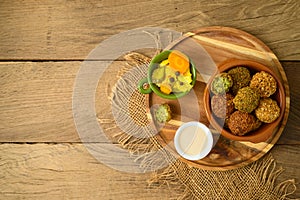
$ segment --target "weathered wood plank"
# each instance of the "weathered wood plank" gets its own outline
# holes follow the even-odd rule
[[[72,93],[76,75],[81,65],[81,62],[1,62],[0,68],[0,142],[80,142],[74,123],[72,108]],[[300,62],[284,62],[283,65],[287,74],[290,86],[291,96],[291,106],[290,113],[286,128],[279,141],[280,144],[299,144],[299,136],[300,132],[298,123],[300,118],[300,106],[297,102],[300,97],[298,88],[300,84],[300,80],[297,75],[300,74]],[[110,83],[108,88],[102,91],[102,96],[107,97],[113,86],[111,83],[115,81],[111,77],[103,76],[101,80]],[[112,65],[105,73],[107,74],[118,73],[118,65]],[[109,107],[97,106],[97,113],[105,113]],[[99,61],[98,65],[105,63]]]
[[[82,144],[48,144],[0,144],[0,199],[95,199],[153,199],[168,199],[175,195],[175,191],[170,190],[166,187],[158,188],[148,186],[147,180],[151,174],[131,174],[114,170],[102,164],[92,157],[86,150]]]
[[[91,156],[87,152],[82,144],[0,144],[0,199],[84,199],[165,199],[169,199],[176,196],[177,189],[170,186],[169,190],[165,187],[160,188],[147,186],[147,180],[151,174],[130,174],[114,170],[100,163]],[[278,145],[271,151],[278,165],[283,167],[284,171],[278,178],[278,183],[288,179],[296,179],[296,183],[299,183],[300,171],[300,166],[299,162],[294,162],[300,158],[300,145]],[[300,193],[299,184],[298,189],[292,197],[299,197]],[[122,163],[116,163],[121,165]]]
[[[135,28],[149,26],[167,28],[181,32],[187,32],[205,26],[219,25],[237,28],[249,32],[263,41],[273,50],[280,60],[300,60],[300,34],[300,22],[299,18],[300,2],[296,0],[278,0],[263,2],[258,0],[252,1],[242,1],[224,0],[216,2],[198,1],[158,1],[136,1],[132,0],[120,1],[85,1],[79,0],[73,1],[59,0],[38,2],[31,0],[24,2],[4,0],[0,4],[0,59],[7,60],[17,60],[21,59],[30,60],[35,59],[39,60],[84,59],[92,49],[105,39],[121,32]]]
[[[288,62],[286,63],[282,63],[283,66],[285,70],[289,84],[291,94],[290,105],[290,111],[289,116],[286,127],[285,128],[278,142],[278,143],[283,144],[289,141],[288,143],[293,143],[292,139],[295,143],[299,144],[300,140],[299,138],[300,130],[299,124],[300,118],[300,106],[299,102],[300,96],[300,92],[299,90],[300,80],[298,77],[300,73],[300,67],[298,62]]]
[[[52,62],[38,63],[24,62],[18,63],[1,63],[0,66],[1,81],[0,88],[1,93],[0,97],[0,120],[0,133],[1,141],[55,141],[59,142],[64,141],[79,141],[72,118],[72,93],[75,76],[80,66],[80,62],[64,63]],[[58,140],[53,139],[56,137]]]

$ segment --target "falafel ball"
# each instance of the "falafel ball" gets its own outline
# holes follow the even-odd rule
[[[233,102],[235,106],[235,108],[241,111],[245,112],[250,113],[257,107],[259,103],[260,97],[259,93],[254,89],[250,88],[252,87],[246,86],[248,87],[241,88],[238,92],[236,96],[234,97]]]
[[[262,97],[268,97],[275,93],[277,88],[277,83],[274,77],[270,74],[264,71],[260,71],[262,72],[256,72],[258,73],[254,74],[250,82],[250,87],[253,88],[257,89]]]
[[[250,71],[245,67],[241,66],[239,66],[229,70],[228,73],[232,78],[233,80],[232,90],[233,94],[237,94],[238,90],[244,87],[248,86],[251,79]]]
[[[211,100],[211,105],[212,111],[217,117],[225,119],[227,117],[234,111],[234,107],[233,100],[234,96],[231,94],[229,93],[225,93],[227,94],[218,95],[214,95]]]
[[[172,115],[172,113],[170,107],[167,103],[166,103],[159,105],[159,106],[155,111],[155,118],[159,123],[163,123],[167,122],[171,119]]]
[[[228,73],[224,72],[221,73],[215,76],[211,84],[211,91],[215,94],[223,94],[229,91],[233,84],[233,82],[232,78]]]
[[[239,111],[235,111],[230,117],[228,121],[228,126],[230,130],[233,134],[241,136],[246,134],[258,128],[261,124],[262,123],[253,116],[253,115],[246,112]]]
[[[280,113],[280,109],[276,101],[270,98],[262,98],[259,103],[258,107],[255,110],[255,114],[258,119],[263,122],[267,123],[271,123],[277,119],[279,117]]]

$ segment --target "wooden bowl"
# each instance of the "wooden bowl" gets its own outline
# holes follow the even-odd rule
[[[204,91],[204,105],[207,117],[213,127],[217,130],[225,137],[232,140],[241,141],[249,141],[254,143],[263,142],[267,140],[272,136],[280,122],[283,117],[286,103],[285,98],[285,94],[283,85],[277,75],[269,68],[257,62],[248,60],[243,60],[231,59],[218,66],[218,71],[212,76],[208,82]],[[252,76],[256,72],[265,71],[272,75],[275,79],[277,83],[277,89],[275,93],[270,97],[275,100],[280,108],[280,115],[274,122],[270,123],[264,123],[256,130],[248,133],[242,136],[235,135],[231,133],[229,129],[223,127],[223,125],[219,118],[218,118],[212,113],[211,106],[211,98],[213,94],[210,90],[212,81],[216,75],[222,72],[225,72],[232,68],[239,66],[244,66],[249,69]]]

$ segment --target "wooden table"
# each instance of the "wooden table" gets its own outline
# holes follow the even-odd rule
[[[191,2],[155,1],[85,1],[81,0],[67,1],[59,0],[33,1],[13,1],[5,0],[0,2],[0,145],[0,199],[168,199],[175,195],[173,190],[148,186],[146,181],[150,174],[130,174],[114,170],[100,163],[89,154],[80,140],[75,127],[72,114],[72,96],[74,81],[81,64],[91,50],[106,38],[123,31],[146,26],[160,27],[185,32],[205,26],[219,25],[237,28],[253,34],[267,44],[278,57],[287,74],[291,93],[291,107],[287,125],[280,139],[271,151],[277,162],[284,170],[278,181],[295,178],[299,189],[290,197],[300,197],[299,181],[300,173],[300,127],[299,123],[300,117],[300,48],[300,2],[296,0],[262,2],[258,0],[250,1],[215,1],[211,3],[204,1]]]

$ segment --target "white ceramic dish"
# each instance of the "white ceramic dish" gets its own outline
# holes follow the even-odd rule
[[[203,158],[208,155],[212,148],[213,144],[213,139],[212,134],[208,127],[203,124],[199,122],[193,121],[185,123],[184,124],[180,126],[176,132],[174,139],[174,142],[175,148],[179,155],[186,159],[191,160],[199,160]]]

